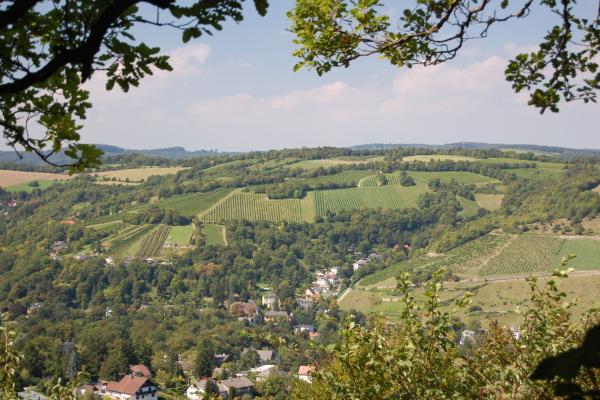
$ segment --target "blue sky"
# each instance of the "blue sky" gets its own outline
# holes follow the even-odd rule
[[[103,91],[103,77],[98,73],[89,85],[94,105],[82,133],[84,142],[112,144],[130,148],[150,148],[182,146],[188,149],[216,149],[228,151],[264,150],[288,147],[341,146],[376,142],[393,143],[444,143],[462,141],[525,143],[600,148],[600,136],[597,131],[600,105],[564,104],[559,115],[542,115],[526,105],[526,96],[515,95],[502,76],[506,62],[519,51],[533,47],[553,21],[548,14],[538,13],[525,20],[493,29],[488,39],[470,42],[456,61],[431,68],[398,69],[375,57],[358,61],[348,69],[340,69],[319,78],[314,71],[293,72],[293,37],[286,29],[288,22],[285,13],[294,5],[290,0],[273,1],[266,17],[257,16],[250,1],[247,5],[245,21],[239,24],[228,23],[223,31],[182,45],[179,32],[144,27],[137,36],[150,44],[159,45],[171,55],[175,71],[171,73],[160,72],[126,94]]]

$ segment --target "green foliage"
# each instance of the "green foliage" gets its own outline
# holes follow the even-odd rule
[[[194,362],[194,375],[199,378],[212,376],[212,371],[215,366],[214,357],[214,348],[212,342],[208,339],[203,339],[199,344],[196,349],[196,356]]]
[[[90,107],[89,92],[83,86],[97,70],[107,71],[106,90],[112,90],[116,84],[124,92],[139,85],[143,78],[158,70],[172,70],[166,55],[160,54],[160,49],[135,40],[133,33],[141,25],[167,26],[181,30],[183,42],[222,29],[224,21],[231,20],[238,22],[242,20],[242,0],[181,2],[172,0],[77,1],[79,2],[34,0],[23,2],[13,2],[2,9],[0,24],[0,51],[3,55],[0,65],[2,73],[0,88],[0,123],[4,137],[9,145],[22,147],[25,151],[34,153],[51,164],[53,155],[63,152],[72,162],[66,164],[74,171],[99,165],[102,152],[94,146],[80,143],[80,129]],[[157,17],[148,20],[138,5],[148,3],[157,7]],[[30,137],[25,121],[39,124],[43,134],[38,137]],[[254,0],[258,13],[264,16],[268,4],[267,0]]]
[[[398,287],[402,297],[403,309],[398,323],[387,323],[377,316],[364,326],[351,322],[344,329],[342,342],[331,349],[328,358],[312,376],[312,384],[297,383],[292,394],[292,399],[379,399],[515,398],[542,399],[552,397],[551,385],[527,379],[541,358],[567,350],[583,333],[590,320],[588,315],[579,323],[569,323],[571,302],[565,301],[565,294],[559,290],[555,280],[548,281],[545,288],[539,288],[535,279],[530,279],[532,307],[524,312],[520,338],[516,338],[505,328],[494,325],[467,351],[462,351],[456,344],[455,334],[457,327],[452,317],[453,312],[468,305],[468,294],[455,300],[455,307],[445,312],[440,297],[442,271],[434,274],[432,280],[426,284],[424,301],[418,303],[412,294],[411,284],[406,273],[399,278]],[[582,385],[588,389],[594,386],[588,381]],[[566,277],[566,272],[559,272],[558,277]]]
[[[12,400],[17,399],[17,383],[18,369],[21,362],[21,357],[15,348],[14,342],[16,334],[9,325],[8,321],[5,320],[3,324],[0,328],[1,341],[0,346],[0,394],[3,399]]]
[[[298,0],[294,9],[288,14],[298,47],[293,54],[301,60],[295,65],[295,70],[305,67],[314,68],[319,76],[337,67],[347,67],[356,59],[376,54],[399,67],[425,66],[438,64],[455,58],[468,38],[486,37],[491,25],[526,17],[533,11],[532,1],[522,3],[508,0],[499,3],[462,0],[420,0],[399,11],[397,21],[393,21],[382,0]],[[548,109],[557,113],[559,100],[595,102],[600,80],[600,73],[596,57],[599,51],[600,35],[597,15],[585,15],[577,9],[575,0],[545,1],[539,3],[556,15],[558,23],[549,30],[536,52],[519,54],[507,67],[505,74],[516,92],[525,90],[531,93],[529,104],[538,108],[542,113]],[[581,45],[574,47],[568,45],[574,41]]]

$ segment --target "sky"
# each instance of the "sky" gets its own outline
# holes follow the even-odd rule
[[[526,104],[528,96],[515,94],[502,75],[508,60],[520,51],[533,48],[553,22],[552,17],[540,12],[525,20],[493,28],[488,39],[470,41],[455,61],[433,67],[400,69],[376,57],[360,60],[347,69],[340,69],[320,77],[313,71],[304,69],[294,73],[293,35],[285,30],[289,27],[286,13],[294,4],[288,0],[275,0],[265,17],[257,16],[251,1],[247,4],[244,22],[226,24],[223,31],[182,44],[178,31],[145,27],[137,32],[138,38],[152,45],[158,45],[171,56],[174,72],[160,72],[144,79],[140,87],[123,94],[117,89],[105,92],[103,75],[97,72],[88,84],[93,105],[82,131],[83,142],[110,144],[128,148],[143,149],[182,146],[189,150],[216,149],[223,151],[242,151],[324,146],[347,146],[368,143],[416,143],[439,144],[464,141],[553,145],[578,148],[600,148],[600,134],[598,127],[600,104],[564,103],[559,114],[542,114]]]

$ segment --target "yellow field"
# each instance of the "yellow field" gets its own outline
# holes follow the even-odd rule
[[[454,161],[478,161],[478,159],[472,157],[453,155],[416,155],[414,156],[403,157],[402,160],[408,162],[419,161],[428,162],[432,160],[439,161],[443,161],[447,160]]]
[[[20,184],[34,181],[39,180],[65,180],[73,177],[65,174],[44,173],[38,172],[12,171],[13,170],[0,170],[0,187],[7,187]]]
[[[99,180],[116,178],[116,180],[123,181],[127,180],[135,182],[139,182],[144,180],[151,176],[175,174],[180,171],[189,168],[183,167],[142,167],[144,168],[128,169],[91,173],[90,175],[99,177]]]
[[[479,319],[484,327],[492,320],[498,320],[501,324],[512,325],[519,325],[522,321],[522,314],[516,313],[517,308],[523,310],[530,306],[530,294],[529,283],[522,278],[517,279],[500,279],[496,281],[482,281],[451,283],[445,283],[441,295],[442,301],[449,302],[459,297],[467,291],[473,294],[472,305],[481,307],[476,313],[468,308],[459,311],[457,315],[462,321],[467,322],[473,319]],[[353,289],[339,301],[340,309],[347,311],[354,309],[364,313],[383,314],[392,319],[397,318],[403,308],[399,298],[392,295],[390,290],[368,290]],[[573,312],[575,318],[589,309],[600,306],[600,299],[590,294],[600,292],[600,274],[594,272],[582,273],[573,273],[568,279],[559,279],[559,288],[567,294],[567,300],[578,300]],[[416,299],[423,299],[423,289],[416,289],[414,293]],[[539,278],[538,286],[541,287],[549,278]]]

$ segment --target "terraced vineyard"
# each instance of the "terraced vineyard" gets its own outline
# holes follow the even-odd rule
[[[208,208],[231,193],[232,189],[221,189],[205,193],[197,193],[174,196],[160,200],[152,204],[165,209],[170,209],[179,211],[182,215],[192,216],[196,215]]]
[[[332,190],[315,191],[315,195],[316,211],[318,216],[322,216],[326,215],[328,210],[335,212],[347,210],[370,208],[391,208],[400,209],[404,208],[417,207],[417,201],[419,196],[429,190],[423,184],[410,187],[394,186],[372,187],[363,187]]]
[[[152,257],[156,257],[160,255],[166,240],[171,230],[171,226],[165,225],[160,225],[157,227],[148,234],[144,236],[140,243],[139,248],[136,253],[137,256]]]
[[[120,256],[135,255],[141,240],[144,236],[154,229],[155,225],[145,225],[143,226],[134,226],[133,228],[125,230],[123,233],[119,233],[117,237],[110,241],[110,245],[109,254],[116,256]]]
[[[478,239],[474,240],[443,254],[430,256],[425,255],[408,260],[396,265],[367,276],[359,282],[359,286],[367,286],[379,284],[386,286],[395,287],[395,277],[402,271],[417,271],[425,268],[434,270],[440,268],[445,268],[450,270],[455,273],[462,275],[472,275],[480,266],[485,260],[492,256],[494,251],[504,244],[510,239],[510,235],[502,234],[488,234]]]
[[[218,223],[238,219],[244,219],[252,221],[275,221],[302,222],[301,200],[296,199],[276,200],[268,200],[265,195],[236,192],[231,195],[204,213],[199,216],[204,222],[213,222]]]
[[[550,270],[555,256],[559,250],[563,240],[557,237],[526,235],[522,235],[517,237],[513,242],[481,268],[480,272],[480,276],[523,274],[539,272],[545,272]]]
[[[591,270],[600,269],[600,240],[584,239],[569,239],[564,240],[552,263],[552,269],[557,268],[561,265],[562,259],[568,255],[573,254],[577,256],[569,262],[569,266],[579,270]]]
[[[494,211],[499,209],[501,207],[504,196],[503,194],[490,194],[476,193],[476,201],[479,206],[490,211]]]

